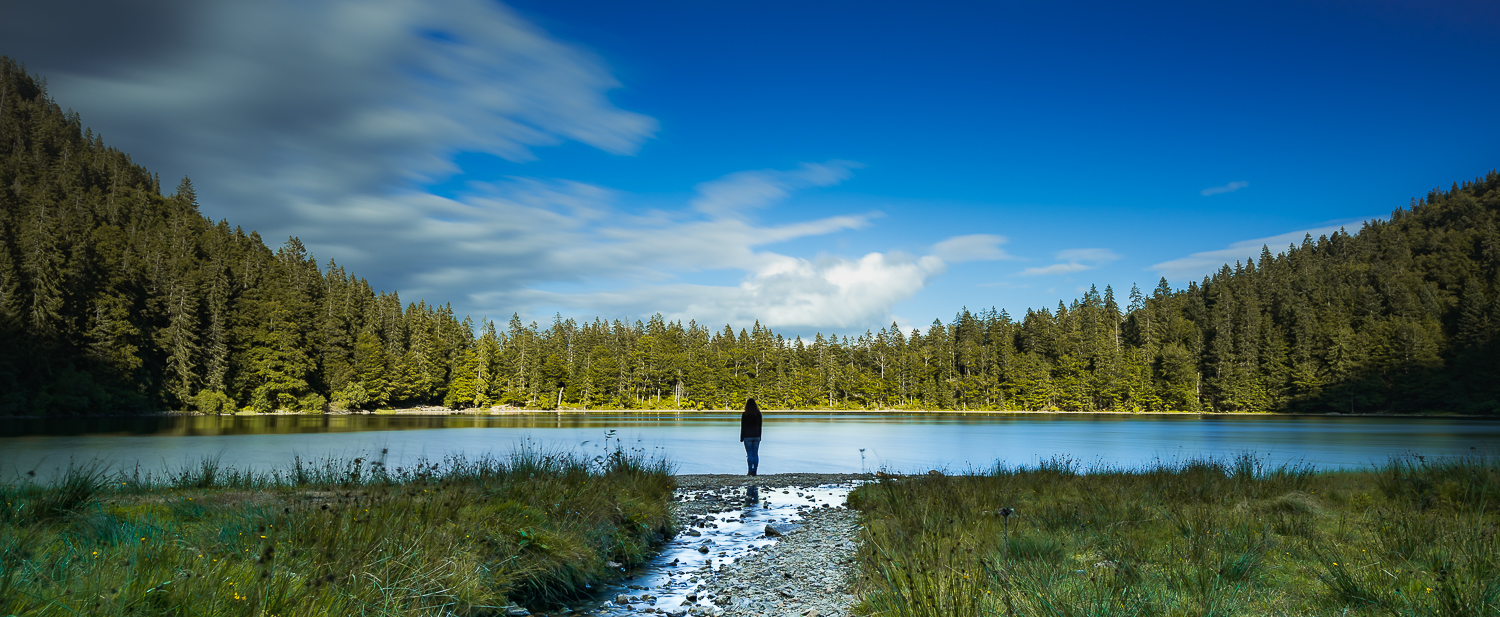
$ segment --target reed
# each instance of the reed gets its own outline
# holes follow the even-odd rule
[[[1247,454],[1231,461],[1197,460],[1132,469],[1081,466],[1069,459],[1054,459],[1033,467],[1002,467],[965,475],[909,477],[866,485],[851,493],[850,505],[863,511],[857,587],[862,597],[859,613],[891,616],[1072,615],[1500,615],[1500,541],[1496,541],[1496,497],[1500,495],[1500,459],[1493,457],[1401,458],[1368,470],[1317,471],[1302,465],[1271,466]]]
[[[224,468],[212,459],[160,476],[107,472],[100,464],[78,466],[52,482],[15,481],[0,487],[0,615],[495,615],[516,604],[537,610],[590,594],[593,587],[619,576],[622,569],[645,561],[672,532],[669,506],[674,485],[671,464],[622,449],[594,458],[524,447],[506,457],[447,458],[389,470],[381,459],[294,461],[288,469],[265,473]]]

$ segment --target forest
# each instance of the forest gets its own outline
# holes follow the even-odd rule
[[[1163,280],[1148,290],[1091,290],[1078,299],[1014,316],[994,309],[957,311],[951,320],[905,331],[896,325],[857,335],[784,336],[758,324],[740,329],[662,320],[554,319],[547,323],[472,321],[443,304],[404,301],[331,261],[321,265],[296,237],[271,250],[257,233],[205,217],[186,177],[167,194],[158,177],[103,141],[49,96],[42,82],[9,57],[0,61],[0,415],[129,414],[169,410],[322,412],[441,405],[452,408],[727,409],[754,395],[764,408],[1500,414],[1500,172],[1434,191],[1359,229],[1272,248],[1177,290]]]

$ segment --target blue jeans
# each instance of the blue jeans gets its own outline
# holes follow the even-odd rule
[[[746,438],[742,440],[746,449],[748,466],[751,473],[755,472],[758,466],[759,459],[758,454],[758,447],[762,438]]]

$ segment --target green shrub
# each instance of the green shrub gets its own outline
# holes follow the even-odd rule
[[[235,409],[234,401],[227,395],[221,391],[209,390],[201,390],[192,399],[192,405],[199,413],[208,414],[232,413]]]
[[[304,396],[297,401],[297,410],[304,413],[324,413],[328,408],[328,403],[326,398],[321,395],[316,393],[312,393]]]
[[[352,411],[364,409],[372,401],[365,388],[360,383],[351,383],[333,394],[332,408],[339,411]]]

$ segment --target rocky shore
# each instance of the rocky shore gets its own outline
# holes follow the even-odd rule
[[[725,616],[796,615],[807,617],[842,617],[851,614],[849,609],[856,599],[849,584],[853,574],[859,514],[848,509],[813,510],[806,515],[802,526],[789,532],[774,545],[720,570],[705,584],[705,597],[721,608]]]
[[[810,502],[796,506],[800,518],[790,524],[769,526],[765,534],[777,540],[731,563],[697,570],[698,588],[685,606],[655,610],[666,614],[765,615],[794,615],[802,617],[846,616],[855,599],[849,586],[857,542],[858,514],[839,503],[818,503],[799,489],[874,480],[872,474],[822,474],[800,473],[749,477],[740,475],[678,475],[678,500],[673,511],[682,529],[690,531],[706,517],[743,510],[752,486],[760,498],[784,502],[805,499]]]

